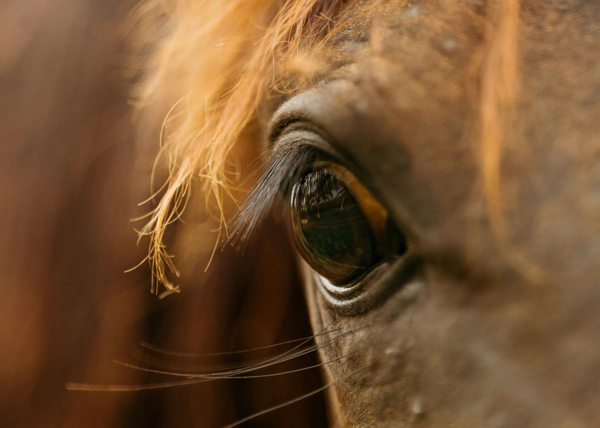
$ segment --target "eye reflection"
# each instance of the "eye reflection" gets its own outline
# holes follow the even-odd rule
[[[294,186],[290,195],[292,229],[296,245],[303,258],[315,271],[336,285],[345,285],[362,275],[384,258],[393,249],[404,251],[404,239],[398,247],[397,234],[389,233],[391,229],[387,211],[355,177],[346,169],[337,164],[321,162],[314,165],[312,171],[304,175]]]

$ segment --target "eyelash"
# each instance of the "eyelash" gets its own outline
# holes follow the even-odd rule
[[[282,202],[283,198],[289,194],[293,186],[303,175],[310,164],[318,160],[328,159],[329,157],[313,147],[301,143],[297,143],[276,149],[269,159],[258,168],[256,172],[265,171],[259,180],[228,224],[231,233],[228,242],[233,246],[239,241],[245,241],[249,237],[253,230],[275,205]]]

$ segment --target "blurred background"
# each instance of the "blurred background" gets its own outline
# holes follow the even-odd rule
[[[127,392],[91,392],[66,390],[69,382],[97,385],[146,385],[182,379],[117,365],[114,360],[153,369],[189,373],[236,364],[273,354],[273,349],[214,357],[196,357],[188,355],[254,348],[311,334],[289,250],[279,225],[272,222],[260,229],[243,253],[226,248],[204,272],[216,238],[199,193],[195,193],[182,222],[173,227],[167,239],[182,273],[178,281],[182,291],[160,300],[150,293],[150,272],[145,264],[130,273],[123,272],[139,263],[146,255],[147,241],[137,243],[135,229],[144,224],[129,221],[150,211],[151,205],[137,206],[150,195],[150,173],[158,147],[159,127],[170,105],[159,103],[134,121],[129,101],[133,80],[125,74],[127,28],[121,24],[135,3],[127,0],[1,0],[0,11],[0,427],[218,427],[321,386],[318,369],[260,379],[215,381],[196,385]],[[316,395],[241,426],[322,427],[326,418],[322,395]],[[272,371],[292,370],[317,363],[313,354],[273,367]],[[172,352],[167,354],[143,346],[142,342]]]

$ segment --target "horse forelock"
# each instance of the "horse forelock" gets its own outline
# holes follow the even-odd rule
[[[226,199],[233,196],[232,188],[238,172],[227,173],[227,164],[234,146],[253,119],[260,103],[274,87],[289,89],[291,83],[296,91],[303,83],[294,77],[307,75],[314,67],[315,58],[308,55],[336,27],[336,19],[347,4],[342,0],[321,1],[317,0],[288,1],[234,0],[225,2],[197,1],[174,1],[166,6],[163,1],[149,0],[141,4],[132,15],[134,29],[131,46],[134,54],[139,54],[147,46],[142,46],[158,28],[165,37],[157,43],[148,59],[143,83],[138,86],[138,105],[143,108],[166,91],[174,105],[165,119],[161,139],[162,147],[159,157],[168,157],[168,177],[164,187],[165,191],[139,236],[150,235],[149,262],[156,277],[168,289],[174,288],[166,275],[176,270],[162,243],[167,225],[178,219],[184,206],[191,181],[198,175],[204,180],[204,188],[209,205],[216,206],[216,216],[223,227],[225,223]]]

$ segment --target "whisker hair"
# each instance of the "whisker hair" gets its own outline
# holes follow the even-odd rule
[[[114,362],[125,367],[140,371],[171,376],[192,378],[207,379],[253,379],[280,376],[304,371],[321,367],[344,358],[348,355],[343,355],[333,359],[317,364],[297,369],[289,370],[286,371],[261,375],[246,375],[246,376],[211,374],[195,374],[183,373],[169,372],[142,367],[127,363],[115,360]]]
[[[198,354],[189,353],[166,350],[166,349],[158,347],[144,341],[140,342],[140,346],[158,353],[171,356],[197,358],[231,355],[254,352],[255,351],[273,348],[302,341],[311,340],[317,337],[334,332],[339,330],[339,328],[332,330],[318,333],[314,335],[296,339],[294,339],[270,345],[247,349],[242,350],[222,352]]]
[[[264,362],[236,369],[214,373],[200,374],[192,374],[192,379],[181,381],[166,382],[143,385],[123,385],[113,384],[107,385],[76,383],[72,382],[65,384],[67,390],[89,391],[104,392],[119,392],[138,391],[190,385],[220,379],[230,379],[241,378],[239,375],[262,369],[294,359],[308,354],[331,345],[336,341],[343,337],[361,330],[362,329],[348,331],[337,336],[323,344],[308,347],[305,349],[298,349],[315,337],[311,335],[308,340],[285,352]],[[146,369],[126,363],[115,361],[115,363],[138,370],[168,375],[176,375],[174,374],[151,369]],[[296,350],[296,353],[289,354]],[[262,375],[258,377],[266,377]],[[326,334],[330,332],[320,334]]]

